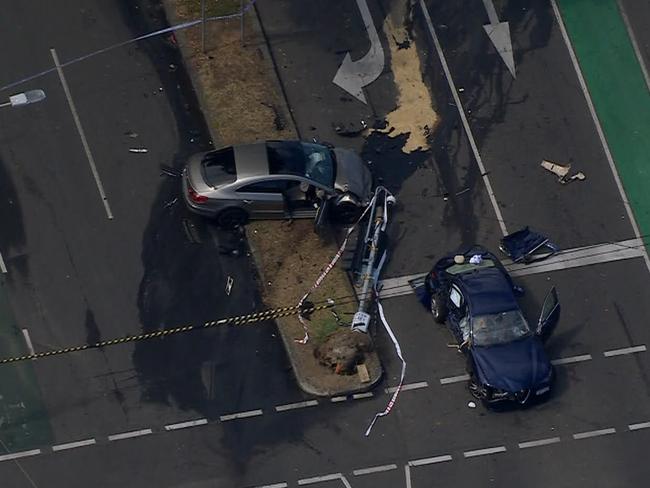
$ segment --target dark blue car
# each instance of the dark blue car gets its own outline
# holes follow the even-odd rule
[[[543,340],[558,321],[560,308],[556,290],[552,288],[545,299],[539,319],[535,327],[531,328],[521,311],[515,296],[524,291],[514,284],[510,276],[497,257],[482,247],[475,246],[465,251],[448,255],[438,261],[426,278],[425,286],[430,298],[430,308],[435,320],[440,323],[446,322],[457,340],[460,348],[468,357],[469,389],[474,396],[487,404],[503,401],[512,401],[523,404],[550,391],[554,375],[553,368],[543,348]]]

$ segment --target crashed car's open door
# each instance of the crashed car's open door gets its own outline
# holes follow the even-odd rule
[[[560,305],[556,288],[552,286],[545,299],[541,311],[537,326],[536,333],[539,336],[543,338],[547,338],[559,320],[560,309]]]

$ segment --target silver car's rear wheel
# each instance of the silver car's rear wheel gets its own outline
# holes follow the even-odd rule
[[[247,213],[245,210],[238,208],[234,207],[232,208],[227,208],[218,213],[216,217],[216,222],[218,226],[227,229],[232,229],[246,224],[249,218]]]

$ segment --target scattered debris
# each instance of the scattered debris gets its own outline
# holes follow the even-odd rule
[[[182,173],[181,171],[166,165],[162,165],[160,166],[161,172],[160,176],[167,175],[165,176],[176,177],[181,177]]]
[[[358,364],[357,367],[357,373],[359,377],[359,379],[362,383],[366,383],[370,382],[370,378],[368,370],[365,364]]]
[[[148,149],[144,148],[131,148],[130,147],[129,152],[134,153],[148,153]]]
[[[463,92],[466,90],[462,87],[459,87],[458,90],[458,92],[462,93]]]
[[[570,176],[569,175],[571,168],[571,164],[563,165],[558,164],[547,160],[542,160],[541,166],[548,171],[558,176],[558,181],[563,184],[566,184],[572,181],[577,180],[582,181],[586,179],[586,175],[580,171]]]
[[[128,131],[123,134],[127,136],[130,138],[136,138],[138,137],[138,133],[132,131]]]
[[[470,401],[467,406],[470,408],[476,408],[476,403],[474,401]]]
[[[502,238],[499,249],[510,258],[514,262],[523,262],[527,264],[545,259],[555,254],[559,251],[559,247],[548,239],[550,238],[533,231],[526,227]]]
[[[360,120],[359,126],[352,122],[346,125],[345,123],[332,124],[333,129],[339,136],[348,137],[356,137],[362,134],[367,128],[367,124],[364,120]]]
[[[179,198],[175,197],[164,205],[165,208],[169,208],[175,204],[176,202],[177,204],[178,199]]]
[[[227,279],[225,289],[226,295],[229,296],[231,292],[233,284],[234,284],[234,279],[230,276],[228,276]]]

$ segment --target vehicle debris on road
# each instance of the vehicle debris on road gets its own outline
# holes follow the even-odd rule
[[[570,176],[569,175],[571,168],[571,164],[563,165],[558,164],[547,160],[542,160],[541,166],[548,171],[558,176],[558,181],[563,184],[566,184],[572,181],[577,180],[582,181],[586,179],[586,175],[582,171],[577,172]]]
[[[528,226],[502,238],[500,244],[499,249],[505,254],[514,262],[523,262],[527,264],[545,259],[557,253],[561,249],[555,243],[551,242],[549,238],[539,233],[530,230]]]
[[[144,148],[131,148],[130,147],[129,152],[134,153],[148,153],[148,149]]]

